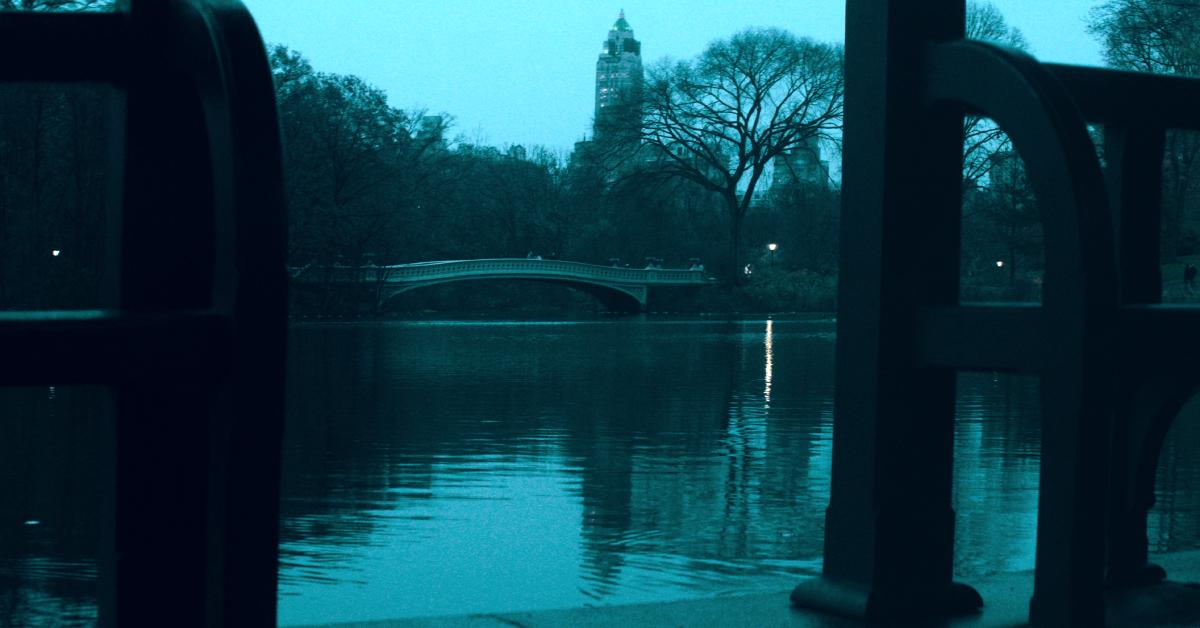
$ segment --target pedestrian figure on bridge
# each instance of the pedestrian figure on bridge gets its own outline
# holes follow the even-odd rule
[[[1189,263],[1185,265],[1184,272],[1184,284],[1187,291],[1191,292],[1195,287],[1195,281],[1197,274],[1197,268]]]

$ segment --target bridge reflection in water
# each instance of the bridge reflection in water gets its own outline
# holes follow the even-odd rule
[[[452,282],[478,280],[526,280],[561,284],[593,295],[612,311],[640,312],[645,310],[650,287],[678,287],[710,285],[716,281],[706,276],[703,267],[698,265],[688,269],[667,269],[650,266],[641,269],[567,261],[519,258],[435,261],[383,266],[311,266],[289,269],[293,282],[301,284],[345,284],[374,286],[377,305],[381,306],[397,295],[418,288]]]

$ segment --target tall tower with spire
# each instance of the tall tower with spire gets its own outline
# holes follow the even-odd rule
[[[611,28],[605,41],[597,62],[595,104],[595,130],[598,131],[602,120],[613,107],[625,99],[636,97],[641,89],[644,78],[640,42],[635,39],[633,30],[626,18],[622,8],[618,18]]]

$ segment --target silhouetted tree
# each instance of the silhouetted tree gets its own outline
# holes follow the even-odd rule
[[[1200,0],[1109,0],[1092,10],[1088,31],[1103,44],[1106,61],[1116,68],[1155,73],[1200,76]],[[1167,257],[1194,252],[1186,228],[1191,207],[1195,204],[1198,190],[1195,183],[1200,152],[1200,138],[1194,132],[1168,132],[1163,163],[1164,194],[1163,229],[1163,253]]]
[[[1013,151],[993,155],[994,164],[989,172],[989,185],[976,200],[977,206],[982,214],[992,225],[991,238],[998,250],[997,259],[1003,263],[1010,287],[1015,285],[1018,272],[1028,272],[1027,261],[1037,258],[1042,247],[1041,236],[1041,218],[1022,161]]]
[[[964,140],[963,173],[964,187],[968,189],[978,184],[988,173],[995,161],[992,156],[1011,150],[1011,143],[1005,133],[991,120],[979,116],[969,115],[964,118]],[[984,0],[971,0],[967,4],[965,31],[968,38],[1005,46],[1026,52],[1029,46],[1022,33],[1017,29],[1008,25],[1002,13],[992,4]]]
[[[410,208],[429,171],[425,163],[442,150],[448,116],[427,116],[422,112],[406,112],[389,106],[385,93],[354,76],[316,72],[301,55],[277,45],[271,52],[285,144],[285,171],[291,222],[291,260],[293,264],[345,260],[359,262],[367,255],[393,253],[402,214]]]
[[[719,197],[726,213],[730,255],[729,277],[736,283],[741,282],[741,242],[743,222],[760,181],[772,160],[817,138],[834,140],[841,124],[843,93],[843,55],[840,47],[803,39],[778,29],[752,29],[710,44],[695,61],[663,62],[651,69],[641,98],[626,105],[638,108],[635,116],[612,116],[612,120],[635,121],[639,128],[607,129],[605,134],[627,158],[626,163],[641,178],[670,177],[688,180]],[[640,150],[628,150],[636,142]]]
[[[102,224],[106,205],[105,184],[110,109],[109,90],[95,85],[0,84],[0,308],[89,307],[97,306]],[[114,4],[107,0],[0,0],[0,10],[48,12],[107,10]]]
[[[802,269],[825,275],[836,275],[838,268],[838,235],[840,219],[840,190],[826,182],[805,181],[790,185],[773,184],[768,204],[756,217],[752,215],[747,220],[747,239],[759,246],[764,255],[771,256],[764,247],[768,243],[777,243],[780,247],[773,264],[779,268]]]

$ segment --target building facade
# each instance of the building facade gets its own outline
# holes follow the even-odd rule
[[[807,186],[828,187],[830,178],[828,161],[822,159],[820,145],[817,137],[810,137],[800,145],[774,159],[772,187],[784,189],[799,186]]]
[[[614,107],[626,99],[636,97],[642,86],[644,75],[641,53],[641,43],[635,38],[634,33],[622,10],[604,42],[596,67],[596,79],[594,133],[601,134],[600,129]]]

